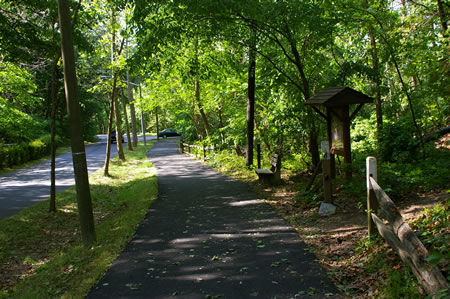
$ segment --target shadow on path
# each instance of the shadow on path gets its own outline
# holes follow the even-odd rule
[[[291,298],[313,298],[338,297],[337,290],[293,228],[278,216],[244,183],[235,181],[188,157],[178,153],[176,141],[157,142],[148,155],[158,172],[159,197],[147,214],[132,240],[97,285],[91,291],[87,298]]]

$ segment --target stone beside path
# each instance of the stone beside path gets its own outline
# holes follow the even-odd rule
[[[133,238],[99,283],[89,293],[88,298],[339,298],[337,290],[306,245],[291,226],[278,216],[244,183],[229,178],[179,152],[176,140],[157,142],[148,155],[153,164],[157,167],[159,196],[149,211]]]

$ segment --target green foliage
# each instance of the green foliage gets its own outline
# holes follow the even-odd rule
[[[257,176],[255,172],[247,167],[245,163],[245,157],[240,157],[225,150],[222,151],[217,152],[207,157],[209,158],[208,163],[211,166],[228,175],[236,176],[245,179],[255,179]]]
[[[383,123],[382,142],[380,146],[380,154],[381,158],[385,161],[398,161],[402,162],[410,160],[417,154],[418,146],[418,141],[413,138],[414,134],[414,130],[412,128],[410,123],[407,123],[403,120],[398,121],[386,122]]]
[[[0,170],[4,168],[9,168],[18,165],[24,164],[30,161],[35,160],[50,154],[50,140],[48,136],[43,137],[32,141],[27,143],[25,142],[13,145],[7,146],[0,146]]]
[[[450,163],[448,151],[444,150],[432,149],[434,150],[428,152],[426,159],[416,159],[418,160],[399,163],[382,162],[378,167],[379,179],[380,184],[387,193],[392,192],[394,195],[399,194],[412,189],[431,190],[435,188],[449,188],[449,183],[448,178],[450,175]]]
[[[438,204],[431,208],[425,208],[420,217],[413,221],[412,228],[416,231],[420,239],[431,254],[427,260],[432,264],[437,264],[442,270],[450,282],[450,236],[449,232],[450,222],[450,213],[449,215],[450,199],[445,202]]]
[[[359,265],[364,267],[367,272],[372,273],[380,278],[377,283],[378,287],[374,298],[388,298],[392,299],[399,298],[422,298],[418,290],[418,283],[414,275],[410,272],[408,268],[397,264],[402,262],[397,258],[386,258],[388,255],[387,251],[389,248],[385,245],[385,241],[378,235],[370,238],[366,236],[359,240],[355,252],[356,254],[363,263]]]

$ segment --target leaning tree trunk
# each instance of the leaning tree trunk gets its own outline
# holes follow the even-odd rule
[[[250,31],[251,37],[251,41],[249,47],[249,61],[248,72],[247,109],[247,124],[246,147],[246,166],[249,167],[253,164],[254,134],[254,125],[255,117],[254,119],[255,109],[255,100],[256,78],[255,79],[256,71],[255,73],[256,65],[256,34],[255,29],[251,27]]]
[[[81,123],[80,108],[78,96],[76,71],[75,66],[75,59],[72,36],[70,10],[68,0],[58,0],[58,7],[63,65],[67,107],[69,117],[72,153],[73,164],[78,206],[78,212],[80,221],[82,242],[85,246],[89,246],[96,241],[96,237],[93,214],[85,150]]]

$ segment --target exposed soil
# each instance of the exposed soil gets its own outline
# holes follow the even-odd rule
[[[298,192],[294,181],[305,179],[301,177],[290,178],[284,177],[284,185],[276,187],[263,187],[255,182],[251,183],[255,190],[267,199],[267,202],[295,227],[304,240],[314,251],[318,259],[328,272],[330,276],[341,290],[350,292],[353,298],[365,298],[374,296],[386,277],[385,273],[368,273],[363,266],[368,254],[357,250],[359,241],[367,234],[367,216],[358,198],[347,197],[338,192],[333,202],[337,207],[337,213],[328,217],[317,217],[318,205],[311,207],[296,201],[295,197]],[[421,193],[413,192],[403,195],[399,204],[401,212],[406,221],[410,221],[418,217],[423,210],[450,199],[450,195],[444,189]],[[405,267],[392,249],[388,249],[388,245],[384,245],[387,250],[386,258],[392,266],[393,270]]]

